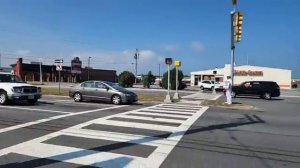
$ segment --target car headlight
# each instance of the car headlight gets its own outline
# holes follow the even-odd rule
[[[17,87],[13,87],[12,90],[13,92],[18,93],[22,93],[22,88]]]
[[[37,89],[38,93],[41,93],[42,92],[41,87],[38,87]]]

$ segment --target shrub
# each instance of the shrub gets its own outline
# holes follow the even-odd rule
[[[128,71],[123,71],[118,77],[118,82],[121,86],[126,87],[132,87],[134,82],[135,82],[135,78],[134,74]]]
[[[176,70],[174,67],[171,71],[170,69],[170,81],[171,85],[170,89],[175,90],[176,88]],[[163,88],[167,89],[168,85],[168,72],[165,72],[163,76],[162,82],[163,84]],[[181,83],[184,76],[182,71],[180,70],[178,70],[178,81],[179,85]]]
[[[147,75],[144,75],[142,80],[144,88],[145,87],[150,88],[150,85],[154,83],[156,78],[152,73],[150,70]]]

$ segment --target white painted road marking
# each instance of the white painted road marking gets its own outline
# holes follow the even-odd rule
[[[19,107],[5,106],[0,106],[0,108],[6,109],[4,108],[11,109],[17,109],[21,110],[34,111],[51,112],[54,113],[69,114],[73,112],[67,112],[61,111],[51,110],[41,109],[29,108]]]
[[[121,167],[135,168],[140,167],[145,167],[158,168],[185,134],[185,133],[190,127],[209,107],[202,107],[190,116],[184,116],[188,119],[184,121],[180,120],[166,119],[154,120],[157,121],[161,121],[173,123],[180,123],[181,125],[177,127],[172,127],[161,125],[139,123],[124,121],[114,121],[109,119],[116,117],[123,118],[130,118],[125,114],[136,113],[152,108],[158,112],[161,105],[158,105],[112,115],[96,119],[70,127],[26,142],[21,143],[17,145],[0,150],[0,156],[7,154],[11,152],[31,156],[41,158],[46,158],[66,162],[84,165],[92,165],[98,167],[114,167],[117,165],[122,165]],[[156,147],[155,151],[150,154],[147,158],[122,154],[118,154],[104,151],[102,152],[65,146],[48,144],[42,142],[59,136],[61,135],[67,135],[82,138],[88,138],[121,142],[133,143],[139,145],[148,145]],[[92,124],[97,124],[117,126],[132,128],[141,128],[151,130],[155,130],[172,132],[168,138],[162,138],[145,136],[141,135],[127,134],[118,132],[114,132],[83,129],[83,128]],[[153,119],[146,117],[129,117],[132,118],[153,121]],[[168,112],[172,112],[172,107],[165,107]],[[119,158],[124,158],[129,161],[124,165],[123,160]],[[178,117],[175,112],[174,115],[167,115],[170,117]],[[148,112],[142,112],[146,114]],[[78,115],[76,113],[72,115]],[[120,106],[110,108],[115,108]]]
[[[125,106],[115,106],[104,108],[91,110],[85,111],[74,113],[67,113],[69,114],[55,116],[44,119],[37,120],[35,121],[29,122],[22,124],[17,125],[0,129],[0,133],[6,132],[14,130],[21,128],[27,127],[33,125],[42,123],[57,119],[73,116],[89,113],[97,112],[111,109],[120,108],[128,105],[123,105]]]

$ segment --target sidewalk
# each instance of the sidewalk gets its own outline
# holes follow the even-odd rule
[[[222,96],[222,94],[220,93],[214,94],[210,93],[206,93],[199,92],[186,96],[181,97],[181,100],[177,103],[182,104],[187,104],[202,105],[200,104],[204,101],[202,100],[216,100]]]

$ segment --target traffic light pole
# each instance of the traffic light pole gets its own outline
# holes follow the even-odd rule
[[[231,24],[230,22],[231,28],[231,72],[230,70],[231,74],[231,82],[233,87],[234,83],[234,69],[235,55],[235,51],[234,36],[234,23],[235,9],[230,13],[231,15],[231,20],[230,18],[231,22],[230,20]]]

